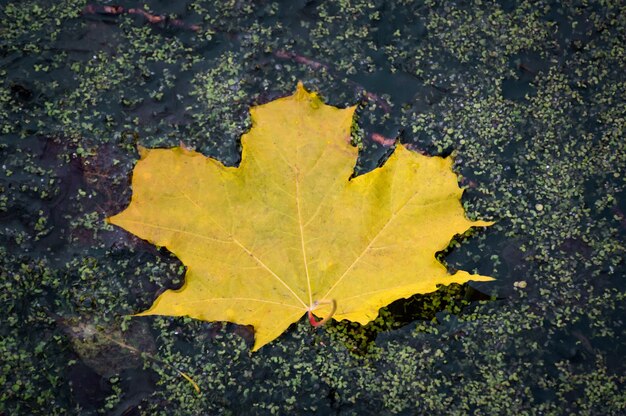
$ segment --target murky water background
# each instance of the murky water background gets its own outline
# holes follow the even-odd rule
[[[3,310],[0,328],[0,414],[211,414],[215,413],[464,414],[624,414],[624,265],[626,148],[625,61],[626,11],[620,2],[582,2],[284,1],[210,1],[90,3],[67,0],[7,2],[0,6],[0,298]],[[497,225],[456,242],[442,257],[448,266],[494,276],[495,282],[454,288],[394,303],[366,328],[340,322],[315,330],[303,320],[258,353],[250,354],[251,328],[173,318],[132,318],[128,315],[146,308],[165,289],[181,286],[184,269],[174,256],[103,222],[106,216],[119,212],[130,200],[129,176],[138,157],[135,146],[168,147],[182,143],[232,166],[239,162],[239,136],[249,128],[248,107],[292,93],[298,80],[336,106],[359,104],[355,142],[363,146],[355,171],[358,175],[379,166],[392,150],[380,142],[399,140],[426,154],[455,154],[469,217],[497,220]],[[192,378],[202,391],[199,395],[180,372]]]

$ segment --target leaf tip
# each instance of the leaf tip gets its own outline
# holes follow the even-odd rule
[[[144,311],[129,315],[129,316],[133,317],[146,316],[152,315],[154,314],[150,312],[152,308],[149,309]]]
[[[307,91],[302,82],[298,80],[296,91],[293,97],[298,101],[302,101],[304,102],[308,101],[312,107],[317,108],[322,102],[319,96],[316,92],[311,92]]]
[[[181,141],[180,139],[178,148],[184,153],[193,153],[195,152],[195,148],[193,146],[189,146],[185,144],[182,140]]]
[[[482,282],[487,282],[496,280],[494,277],[477,274],[472,274],[466,271],[459,270],[451,276],[449,276],[447,282],[441,282],[444,284],[456,283],[461,284],[465,283],[469,281]]]
[[[150,152],[150,149],[140,145],[137,145],[137,150],[139,154],[141,160],[146,158]]]
[[[468,280],[472,281],[481,282],[485,282],[497,280],[494,277],[482,275],[475,274],[471,274]]]
[[[120,212],[114,215],[109,216],[104,218],[104,221],[108,224],[115,225],[119,225],[117,219],[123,212],[123,211]]]
[[[497,222],[493,221],[489,221],[477,220],[478,221],[473,221],[471,225],[473,227],[488,227],[493,225]]]

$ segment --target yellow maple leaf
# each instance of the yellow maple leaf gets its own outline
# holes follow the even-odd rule
[[[131,204],[108,221],[172,252],[188,267],[182,289],[165,291],[143,315],[187,316],[207,321],[225,321],[255,326],[255,351],[277,337],[307,312],[324,318],[333,312],[336,319],[345,319],[365,324],[376,317],[380,308],[400,298],[435,291],[438,285],[493,278],[459,271],[450,276],[434,254],[445,249],[454,235],[463,233],[473,226],[489,226],[489,222],[467,220],[460,202],[462,191],[452,170],[452,158],[428,157],[410,151],[399,144],[383,167],[350,180],[358,150],[350,144],[350,133],[355,107],[341,109],[325,105],[315,93],[308,93],[300,83],[294,95],[251,108],[252,129],[242,136],[242,159],[239,167],[226,167],[217,161],[181,147],[169,149],[140,149],[141,158],[133,171]]]

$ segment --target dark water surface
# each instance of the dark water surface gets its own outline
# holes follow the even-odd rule
[[[0,7],[0,353],[0,414],[7,414],[409,414],[625,414],[624,264],[626,225],[626,8],[622,2],[406,1],[163,1],[103,3],[64,0],[4,2]],[[163,289],[181,287],[185,267],[173,256],[103,221],[126,206],[130,197],[130,175],[138,156],[135,146],[168,147],[184,144],[231,166],[240,162],[239,136],[251,127],[247,108],[292,93],[298,80],[336,106],[360,105],[353,140],[361,146],[356,175],[378,167],[393,150],[373,139],[382,136],[431,155],[454,154],[469,217],[497,221],[496,225],[455,241],[441,257],[451,270],[462,269],[496,277],[496,282],[456,286],[393,303],[366,327],[339,321],[315,330],[304,319],[257,353],[250,353],[254,333],[247,327],[167,317],[129,317],[147,308]],[[181,372],[196,381],[200,395]]]

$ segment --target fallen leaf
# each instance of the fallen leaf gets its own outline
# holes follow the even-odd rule
[[[207,321],[227,321],[255,327],[254,351],[276,338],[308,311],[326,319],[335,306],[334,319],[355,321],[364,325],[376,317],[380,308],[400,298],[435,291],[438,285],[465,282],[469,280],[486,281],[493,278],[460,271],[450,275],[434,254],[445,249],[453,237],[475,226],[489,226],[491,222],[466,220],[460,200],[462,193],[452,168],[453,158],[428,157],[410,151],[399,144],[382,168],[351,179],[358,149],[350,145],[350,133],[355,107],[341,109],[325,105],[315,93],[308,93],[300,83],[294,95],[251,108],[252,129],[242,136],[242,159],[239,167],[226,167],[219,162],[183,147],[168,149],[140,149],[141,158],[133,171],[131,204],[123,211],[107,220],[158,246],[165,246],[187,266],[184,286],[178,290],[168,290],[159,296],[150,309],[137,315],[187,316]]]

